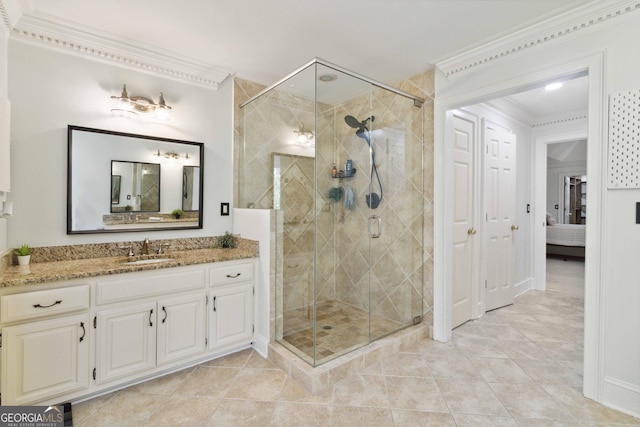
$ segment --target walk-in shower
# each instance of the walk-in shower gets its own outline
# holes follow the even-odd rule
[[[315,59],[270,88],[264,90],[243,104],[240,118],[242,122],[237,173],[238,208],[273,209],[275,214],[273,292],[274,339],[315,367],[419,321],[423,313],[423,212],[424,202],[422,161],[423,123],[422,100],[319,59]]]

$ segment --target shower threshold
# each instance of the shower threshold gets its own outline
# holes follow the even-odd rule
[[[277,342],[270,342],[268,359],[281,369],[291,378],[312,394],[319,394],[328,390],[337,382],[367,368],[389,356],[405,349],[420,341],[429,337],[429,325],[425,323],[419,323],[395,332],[318,366],[313,367],[290,349]]]
[[[314,343],[314,329],[309,320],[309,307],[301,308],[287,311],[284,317],[286,320],[285,333],[279,342],[311,365],[318,366],[352,351],[369,343],[371,339],[378,339],[403,328],[403,324],[397,321],[373,314],[360,308],[344,302],[335,300],[326,300],[317,304],[316,309],[315,347]]]

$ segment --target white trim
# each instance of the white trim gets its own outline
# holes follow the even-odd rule
[[[557,133],[539,136],[534,135],[533,140],[534,159],[533,174],[534,213],[533,232],[533,249],[532,253],[533,263],[533,289],[540,290],[546,290],[546,210],[542,207],[546,207],[547,187],[547,154],[548,144],[566,142],[587,139],[587,130]],[[589,186],[588,191],[592,190]]]
[[[51,49],[55,49],[94,60],[155,75],[212,90],[216,90],[220,84],[229,76],[230,72],[198,60],[180,55],[132,40],[126,40],[98,30],[46,14],[33,11],[27,15],[23,14],[15,25],[11,24],[15,20],[4,0],[0,0],[0,15],[2,15],[4,28],[9,28],[10,38]]]
[[[450,110],[500,96],[515,89],[532,85],[552,77],[586,70],[589,76],[588,135],[587,169],[589,176],[589,196],[587,201],[590,219],[587,225],[587,234],[585,284],[585,333],[584,356],[584,395],[595,400],[599,400],[603,374],[603,336],[602,259],[605,249],[603,245],[603,208],[605,204],[604,182],[606,167],[606,130],[604,74],[605,52],[600,52],[553,67],[506,80],[473,90],[456,93],[435,99],[434,104],[434,307],[434,340],[445,341],[451,338],[451,255],[447,250],[451,237],[450,227],[451,183],[451,168],[444,166],[452,163],[452,151],[445,137],[447,115]],[[534,208],[537,222],[544,212]]]
[[[633,384],[608,376],[606,376],[603,381],[603,391],[602,395],[604,403],[612,408],[630,415],[636,417],[640,418],[640,409],[631,412],[628,408],[640,408],[640,388]],[[624,405],[620,406],[619,402],[625,402]],[[619,404],[613,404],[610,402],[616,402]]]
[[[640,1],[634,0],[597,0],[582,6],[571,8],[549,19],[503,36],[495,40],[481,45],[472,49],[466,49],[462,52],[437,59],[432,63],[449,78],[461,76],[480,67],[511,56],[541,45],[578,34],[583,37],[584,32],[598,30],[603,22],[612,25],[611,20],[640,9]]]
[[[256,334],[254,337],[254,341],[252,344],[252,348],[258,352],[263,358],[267,359],[268,357],[269,342],[269,338],[261,335]]]
[[[575,114],[567,116],[559,116],[543,119],[543,121],[537,122],[532,125],[533,128],[538,128],[576,121],[587,121],[587,112],[580,112]]]
[[[519,282],[514,285],[515,295],[516,298],[524,294],[533,289],[533,280],[532,278],[528,278]]]

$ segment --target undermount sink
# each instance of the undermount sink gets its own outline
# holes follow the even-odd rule
[[[131,265],[152,264],[164,262],[172,260],[172,258],[154,258],[150,259],[144,259],[133,261],[125,262],[125,264],[130,265]]]

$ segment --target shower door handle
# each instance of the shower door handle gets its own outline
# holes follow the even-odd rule
[[[370,237],[373,238],[379,238],[381,234],[382,228],[382,221],[380,217],[376,215],[374,215],[369,218],[368,223],[368,232]],[[375,222],[376,224],[376,229],[377,227],[375,234],[372,230],[372,223]]]

